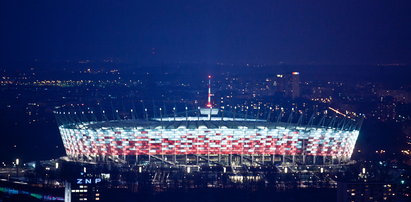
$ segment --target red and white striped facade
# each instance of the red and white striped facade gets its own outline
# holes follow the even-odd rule
[[[357,130],[346,131],[348,130],[331,129],[312,127],[307,128],[303,127],[296,127],[288,128],[277,126],[268,127],[264,126],[259,126],[253,123],[254,127],[239,126],[229,128],[225,126],[210,128],[204,126],[200,126],[193,129],[182,126],[176,128],[158,127],[153,128],[135,127],[87,127],[86,124],[80,126],[72,126],[62,125],[59,128],[68,157],[74,157],[82,155],[90,156],[135,155],[174,155],[195,154],[199,155],[210,154],[240,154],[287,155],[328,156],[339,158],[350,159],[359,133]]]

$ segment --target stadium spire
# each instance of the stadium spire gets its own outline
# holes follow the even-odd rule
[[[211,93],[211,80],[212,76],[210,74],[208,77],[208,101],[206,107],[211,108],[212,108],[211,99],[212,94]]]

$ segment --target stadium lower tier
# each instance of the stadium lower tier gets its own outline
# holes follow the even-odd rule
[[[333,129],[315,128],[290,129],[279,127],[271,129],[266,128],[256,129],[250,129],[246,128],[240,129],[227,128],[213,129],[149,129],[127,128],[89,128],[83,129],[71,127],[65,127],[64,125],[59,127],[67,155],[71,157],[82,155],[99,155],[103,156],[126,155],[174,155],[195,154],[199,155],[210,154],[240,154],[248,155],[253,154],[276,155],[294,155],[329,156],[348,159],[351,157],[359,132],[355,130],[350,131]]]

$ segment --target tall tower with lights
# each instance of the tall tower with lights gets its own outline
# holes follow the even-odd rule
[[[200,108],[200,111],[201,115],[207,115],[209,121],[210,119],[211,121],[211,116],[214,115],[218,115],[218,111],[220,111],[216,108],[213,108],[213,106],[211,100],[212,93],[211,92],[211,80],[212,76],[210,74],[208,77],[208,96],[207,103],[205,108]]]

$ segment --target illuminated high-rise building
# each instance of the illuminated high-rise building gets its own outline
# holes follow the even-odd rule
[[[291,76],[289,81],[290,91],[291,96],[293,99],[299,97],[300,95],[300,73],[298,72],[292,72]]]
[[[276,88],[276,92],[280,93],[288,97],[290,97],[294,99],[298,97],[300,97],[300,73],[298,72],[293,72],[290,74],[277,74],[273,84]]]

